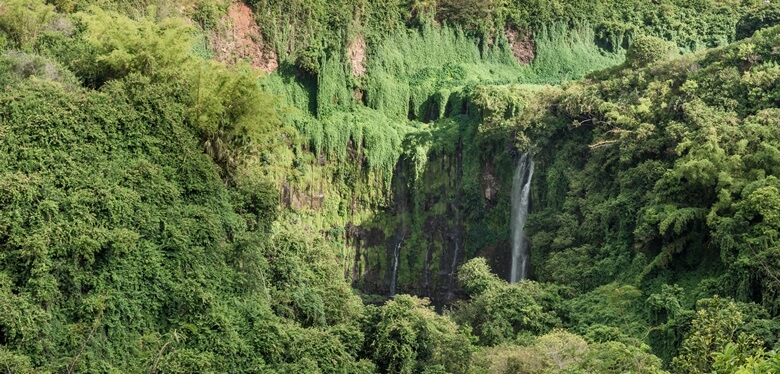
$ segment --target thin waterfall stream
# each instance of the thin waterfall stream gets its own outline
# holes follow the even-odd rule
[[[390,286],[390,298],[394,297],[396,292],[397,276],[401,246],[405,237],[405,232],[397,242],[394,249],[394,259],[392,271],[392,276]]]
[[[454,251],[449,275],[450,277],[449,290],[447,296],[448,299],[453,299],[455,296],[455,291],[457,283],[457,267],[459,247],[459,240],[456,238],[454,241]]]
[[[530,192],[531,182],[534,170],[534,164],[533,155],[529,153],[524,153],[518,162],[513,179],[511,199],[511,215],[512,263],[510,277],[510,283],[514,283],[527,278],[528,272],[529,249],[525,239],[525,228],[530,200]]]

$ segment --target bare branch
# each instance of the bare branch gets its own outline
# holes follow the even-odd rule
[[[72,374],[76,364],[80,357],[83,353],[85,348],[89,342],[92,338],[96,329],[100,324],[100,315],[94,322],[92,328],[89,333],[87,337],[83,342],[78,354],[74,358],[73,362],[68,366],[67,373]]]
[[[589,145],[590,150],[591,149],[598,149],[608,147],[615,145],[620,142],[617,140],[605,140]]]

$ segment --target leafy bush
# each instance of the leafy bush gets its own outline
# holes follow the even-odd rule
[[[242,65],[229,69],[215,62],[206,61],[191,54],[194,37],[192,30],[182,19],[165,17],[158,21],[151,15],[133,19],[124,15],[91,6],[87,11],[76,14],[81,31],[72,38],[60,35],[53,35],[43,43],[50,54],[66,60],[71,68],[90,86],[99,87],[113,80],[135,80],[139,75],[154,81],[180,86],[178,101],[189,108],[187,120],[200,137],[205,150],[221,168],[225,181],[233,181],[237,176],[237,170],[261,154],[255,150],[271,148],[277,140],[279,123],[274,111],[274,100],[261,90],[257,75]]]
[[[5,86],[13,84],[32,77],[36,78],[61,83],[65,89],[74,89],[80,86],[79,82],[73,74],[54,60],[38,55],[34,54],[10,50],[0,55],[0,86]]]
[[[190,11],[191,17],[194,21],[198,22],[200,27],[205,30],[209,30],[215,28],[218,24],[220,19],[225,16],[228,7],[230,3],[224,0],[197,0],[194,5],[193,9]]]
[[[745,14],[740,18],[736,26],[736,38],[741,39],[751,37],[757,30],[768,27],[777,25],[780,21],[780,4],[773,2],[767,3],[763,2],[760,6]]]
[[[437,17],[442,20],[446,20],[453,23],[475,27],[480,27],[484,28],[487,25],[491,25],[493,14],[497,6],[494,1],[490,0],[486,1],[474,0],[443,0],[438,4]]]
[[[28,49],[34,44],[37,38],[43,31],[57,16],[56,12],[53,6],[49,5],[43,0],[6,0],[0,7],[0,36],[4,32],[16,48]]]
[[[459,283],[466,293],[472,297],[476,297],[487,291],[499,287],[504,283],[490,269],[485,258],[478,257],[470,260],[460,267],[458,274],[458,279]]]
[[[234,69],[230,71],[217,63],[205,63],[193,66],[187,77],[192,87],[188,100],[190,117],[190,121],[201,137],[206,151],[222,169],[224,178],[229,181],[236,177],[236,170],[249,158],[257,154],[254,150],[270,148],[275,141],[276,130],[280,124],[274,110],[272,97],[261,90],[256,76],[247,70]]]
[[[89,83],[97,87],[110,80],[120,78],[134,73],[163,80],[192,69],[190,53],[194,40],[191,28],[180,19],[174,18],[165,18],[160,23],[149,17],[145,17],[135,20],[119,13],[104,10],[97,7],[90,7],[87,11],[77,14],[77,18],[84,31],[80,36],[89,45],[88,52],[82,56],[80,61],[74,61],[70,64]]]
[[[744,331],[748,317],[755,318],[755,316],[746,316],[738,305],[732,301],[724,300],[716,296],[710,299],[703,299],[697,302],[699,309],[691,324],[691,329],[682,345],[679,356],[674,359],[673,364],[678,371],[689,373],[703,373],[712,372],[715,361],[720,357],[719,365],[726,365],[739,366],[746,363],[755,355],[761,356],[763,341],[761,341],[748,331]]]
[[[598,372],[623,373],[627,372],[649,374],[658,374],[667,373],[663,368],[664,366],[661,360],[650,352],[650,348],[645,344],[636,345],[613,341],[590,345],[581,365],[586,372]]]
[[[614,283],[599,287],[587,293],[567,301],[569,317],[574,326],[612,326],[618,329],[623,334],[641,339],[645,333],[646,322],[641,311],[640,300],[642,293],[634,287],[629,285],[620,285]],[[613,336],[611,340],[618,340],[619,336]],[[586,333],[585,329],[576,331]]]
[[[406,373],[421,372],[423,368],[440,365],[449,373],[468,373],[472,348],[469,331],[457,325],[447,318],[437,314],[428,306],[429,301],[406,295],[397,295],[395,299],[388,302],[375,312],[374,317],[369,320],[371,334],[368,349],[381,371],[395,373]]]
[[[532,281],[523,281],[516,284],[509,284],[492,274],[483,259],[476,258],[471,260],[461,267],[462,275],[458,276],[461,284],[470,294],[472,301],[458,311],[458,319],[472,326],[482,345],[495,345],[520,341],[534,335],[541,335],[560,325],[561,321],[551,306],[557,300],[556,290]]]
[[[517,373],[526,373],[530,374],[543,373],[550,368],[550,363],[548,358],[540,350],[533,346],[499,345],[483,348],[477,351],[474,356],[473,363],[474,371],[480,373],[510,374]]]
[[[662,39],[651,36],[640,36],[633,40],[626,53],[626,64],[631,67],[636,68],[642,67],[666,58],[670,56],[675,46]]]
[[[647,346],[634,346],[612,341],[603,343],[588,343],[581,336],[562,330],[554,330],[547,334],[540,336],[531,344],[527,346],[502,345],[483,349],[476,354],[474,361],[477,372],[481,369],[485,372],[502,374],[517,373],[545,373],[556,372],[589,373],[593,372],[604,373],[623,373],[627,372],[652,374],[663,373],[661,360],[649,353]]]

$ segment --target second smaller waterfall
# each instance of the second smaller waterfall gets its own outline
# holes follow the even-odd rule
[[[399,262],[400,252],[401,246],[404,240],[405,234],[403,234],[397,242],[394,248],[394,254],[393,260],[392,275],[390,283],[390,297],[394,297],[396,292],[397,278],[397,274]]]
[[[525,228],[530,200],[530,192],[531,182],[534,170],[534,162],[532,154],[524,153],[518,162],[513,179],[511,199],[511,218],[512,260],[512,265],[510,275],[510,283],[514,283],[527,278],[528,268],[529,252],[525,237]]]

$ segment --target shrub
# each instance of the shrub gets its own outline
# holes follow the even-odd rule
[[[551,307],[552,301],[556,297],[551,290],[538,283],[530,281],[524,281],[514,284],[493,280],[492,285],[472,299],[471,303],[459,311],[459,317],[473,327],[482,345],[491,345],[521,341],[533,335],[543,334],[560,325],[561,321]],[[483,286],[486,282],[473,282],[469,276],[466,285]],[[467,274],[472,272],[466,267]]]
[[[472,26],[482,26],[491,19],[496,7],[495,1],[490,0],[444,0],[440,3],[437,16],[441,19],[454,23]]]
[[[776,25],[780,23],[780,3],[773,2],[771,3],[764,3],[756,9],[750,12],[745,13],[738,21],[736,27],[736,39],[742,39],[747,38],[753,35],[756,30]]]
[[[475,297],[490,289],[500,286],[502,282],[491,270],[485,258],[479,257],[470,260],[460,267],[458,274],[459,283],[470,296]]]
[[[626,53],[626,64],[630,67],[636,68],[645,66],[655,62],[669,57],[674,49],[674,45],[662,39],[651,36],[639,36],[630,45]]]
[[[550,366],[549,358],[533,346],[498,345],[484,348],[475,354],[474,363],[474,367],[483,371],[475,371],[480,372],[500,374],[512,374],[516,373],[537,374],[544,373]]]
[[[135,20],[121,14],[104,10],[96,7],[91,7],[85,12],[79,13],[77,18],[84,30],[81,36],[89,46],[89,53],[81,56],[81,61],[76,61],[74,65],[81,68],[77,71],[93,86],[99,86],[112,79],[118,79],[133,73],[160,79],[171,76],[175,76],[180,72],[188,69],[192,61],[190,54],[194,40],[191,27],[186,25],[180,18],[166,18],[157,23],[152,17],[145,17]]]
[[[75,75],[55,61],[45,57],[30,53],[15,51],[8,51],[0,56],[0,86],[3,86],[32,77],[58,82],[67,88],[74,88],[80,85]]]
[[[13,43],[14,46],[20,48],[27,48],[31,46],[40,34],[54,18],[56,14],[54,7],[46,4],[44,0],[4,0],[0,5],[0,34],[5,33]]]
[[[378,310],[374,319],[375,327],[369,347],[375,361],[383,372],[400,373],[422,372],[423,368],[441,365],[448,373],[467,373],[471,358],[471,341],[469,333],[444,316],[439,315],[430,308],[427,300],[405,295],[399,295]]]
[[[759,341],[754,335],[748,335],[740,329],[745,325],[746,319],[741,309],[735,302],[721,299],[716,296],[711,299],[703,299],[697,303],[700,308],[691,324],[691,330],[682,345],[680,355],[673,360],[674,367],[683,372],[692,373],[703,373],[712,371],[716,352],[720,352],[725,350],[738,357],[737,361],[742,362],[759,351],[763,342]]]
[[[266,149],[274,140],[274,131],[279,123],[274,111],[273,98],[261,90],[256,76],[241,67],[231,70],[226,69],[221,64],[204,62],[193,67],[189,77],[185,77],[190,85],[189,111],[190,122],[201,137],[205,150],[221,168],[224,180],[233,180],[238,167],[258,149]]]

